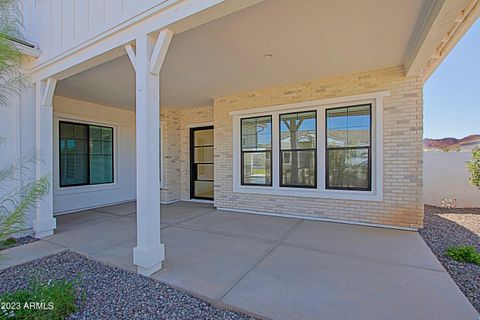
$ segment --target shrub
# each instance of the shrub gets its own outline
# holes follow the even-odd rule
[[[451,247],[446,250],[446,255],[452,259],[459,262],[472,263],[479,265],[480,265],[480,254],[476,249],[474,246],[460,246],[456,247]]]
[[[75,286],[75,282],[64,280],[56,280],[46,283],[42,283],[35,281],[31,283],[28,289],[21,289],[11,293],[7,293],[0,296],[0,302],[3,308],[0,312],[0,319],[6,318],[19,319],[44,320],[56,320],[64,319],[76,310],[76,306],[75,302],[78,291]]]
[[[17,244],[17,240],[14,238],[9,238],[2,241],[0,241],[0,250],[4,250],[12,247],[16,245]]]
[[[478,188],[480,188],[480,147],[477,147],[473,149],[472,154],[472,159],[471,161],[467,161],[467,169],[470,173],[469,182],[474,186]]]

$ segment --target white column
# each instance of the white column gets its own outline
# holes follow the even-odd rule
[[[47,81],[43,80],[36,83],[36,147],[37,151],[41,157],[41,161],[38,161],[36,165],[36,180],[46,176],[49,178],[50,188],[47,194],[36,204],[36,215],[33,224],[33,229],[36,237],[40,238],[51,235],[56,227],[56,220],[53,216],[53,180],[52,182],[53,173],[53,94],[57,80],[51,79]]]
[[[150,58],[155,45],[155,39],[147,35],[136,38],[136,55],[135,59],[136,81],[136,175],[137,223],[137,245],[134,249],[134,263],[138,269],[138,273],[148,276],[161,268],[165,255],[164,246],[161,242],[160,235],[160,205],[159,138],[159,130],[158,125],[160,116],[159,75],[150,72]]]

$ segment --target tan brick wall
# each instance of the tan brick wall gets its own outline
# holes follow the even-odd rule
[[[267,89],[214,99],[215,152],[215,205],[220,208],[251,210],[281,214],[291,214],[301,216],[332,219],[408,227],[421,227],[423,222],[422,187],[422,148],[423,120],[422,83],[420,79],[415,77],[405,77],[403,67],[396,67],[387,69],[335,77],[292,85]],[[384,194],[383,201],[360,201],[233,193],[232,168],[232,129],[233,121],[228,112],[239,110],[359,94],[389,89],[391,96],[384,98],[383,129],[384,151]]]
[[[164,172],[164,187],[161,192],[161,202],[169,202],[182,199],[186,200],[190,199],[190,147],[189,136],[190,128],[207,124],[213,124],[213,106],[206,107],[182,108],[162,107],[161,112],[161,122],[164,127],[163,150],[164,154],[163,158]]]
[[[181,144],[180,152],[181,166],[181,199],[186,200],[190,199],[190,138],[189,136],[190,128],[207,124],[213,124],[213,106],[206,107],[199,107],[186,109],[182,109],[180,113],[181,117],[181,126],[180,130]]]
[[[181,143],[179,134],[178,133],[180,129],[180,116],[179,112],[172,108],[165,108],[161,107],[161,125],[163,126],[163,130],[164,137],[162,138],[163,144],[162,149],[164,186],[161,191],[161,202],[169,202],[177,200],[180,198],[180,190],[181,186],[178,178],[180,175],[181,170],[180,161],[180,153],[178,152]]]

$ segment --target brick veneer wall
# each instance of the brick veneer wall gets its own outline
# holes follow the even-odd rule
[[[162,156],[163,160],[163,172],[164,186],[161,191],[161,201],[165,203],[175,201],[180,198],[180,191],[181,185],[178,178],[181,172],[180,155],[179,151],[181,142],[179,132],[181,123],[180,114],[179,112],[172,108],[167,108],[161,107],[161,125],[163,126],[163,130],[164,137],[162,138],[163,144],[162,148],[163,154]]]
[[[171,107],[162,107],[161,112],[161,123],[164,127],[163,133],[166,136],[162,139],[164,144],[163,149],[164,183],[164,187],[161,191],[161,201],[164,203],[179,200],[186,200],[190,199],[190,149],[189,133],[191,127],[200,126],[207,124],[213,124],[213,106],[198,107],[183,109]]]
[[[180,155],[181,163],[181,199],[186,200],[190,199],[190,135],[190,128],[207,124],[213,124],[213,106],[209,106],[205,107],[198,107],[186,109],[182,109],[180,113],[181,121],[180,135],[181,139]]]
[[[219,208],[239,209],[309,217],[341,220],[416,228],[421,227],[423,223],[422,184],[422,163],[423,105],[422,94],[423,86],[421,80],[415,77],[405,77],[403,66],[386,69],[334,77],[315,81],[259,90],[226,97],[214,99],[215,153],[215,205]],[[347,96],[389,89],[391,95],[383,99],[384,110],[383,115],[384,166],[383,201],[366,201],[295,197],[237,193],[233,193],[232,136],[233,119],[228,112],[239,110],[328,98]]]

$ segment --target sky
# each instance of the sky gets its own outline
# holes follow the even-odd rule
[[[471,134],[480,134],[480,20],[477,21],[457,44],[447,57],[443,61],[426,82],[424,88],[424,138],[439,138],[450,137],[461,138]]]

